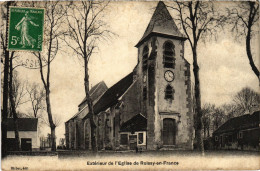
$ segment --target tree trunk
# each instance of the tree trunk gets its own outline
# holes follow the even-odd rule
[[[203,135],[205,139],[206,135],[206,128],[204,124],[203,129],[204,131],[204,135]]]
[[[260,84],[260,76],[258,68],[255,66],[251,51],[251,31],[252,23],[249,19],[248,28],[248,30],[246,38],[246,50],[250,65],[253,71],[257,77],[259,81]]]
[[[49,121],[49,125],[51,129],[51,140],[52,144],[51,142],[52,146],[51,149],[52,151],[56,151],[56,142],[55,129],[56,127],[53,121],[51,108],[50,99],[50,94],[49,87],[45,87],[46,93],[46,100],[47,112]]]
[[[52,143],[51,149],[52,151],[56,151],[56,139],[55,130],[55,126],[53,127],[51,127],[51,145]]]
[[[217,114],[216,120],[216,124],[215,125],[217,130],[218,128],[218,116]]]
[[[199,67],[197,61],[197,52],[196,45],[192,48],[193,54],[193,69],[195,81],[195,95],[196,105],[195,112],[197,117],[196,118],[196,122],[195,135],[197,142],[197,149],[201,151],[203,156],[204,154],[204,149],[202,135],[202,120],[201,103],[200,85],[199,76]]]
[[[9,91],[9,95],[11,106],[11,111],[13,116],[14,126],[15,135],[16,149],[18,152],[20,149],[20,142],[18,128],[18,119],[16,111],[14,97],[13,92],[14,94],[13,89],[13,66],[12,61],[13,63],[13,58],[14,52],[11,53],[10,62],[10,72],[9,89],[10,93]]]
[[[85,80],[84,78],[85,92],[86,96],[89,109],[89,114],[87,115],[89,115],[91,131],[91,143],[92,151],[96,152],[97,151],[96,142],[96,125],[94,119],[94,112],[92,99],[90,98],[89,89],[89,82],[88,67],[88,63],[87,58],[83,59],[85,60]]]
[[[207,137],[209,137],[209,131],[210,127],[209,129],[210,126],[208,126],[207,129]]]
[[[3,159],[6,155],[7,151],[7,125],[8,107],[8,102],[9,90],[8,86],[9,74],[9,51],[6,50],[6,49],[4,50],[5,56],[4,74],[4,79],[3,96],[3,103],[2,120],[2,157]]]
[[[1,111],[2,113],[2,125],[1,123],[2,129],[2,154],[1,156],[3,159],[6,155],[7,151],[7,124],[8,106],[8,102],[9,90],[8,86],[9,68],[9,52],[7,49],[7,40],[8,33],[7,35],[8,29],[9,11],[9,7],[11,3],[11,1],[8,1],[7,4],[7,12],[6,29],[6,45],[3,50],[4,52],[5,57],[4,72],[4,78],[3,95],[3,111]]]

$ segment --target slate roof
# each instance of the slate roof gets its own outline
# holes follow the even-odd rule
[[[252,128],[259,127],[260,119],[260,111],[257,111],[252,114],[248,114],[237,117],[232,118],[227,121],[217,129],[214,133],[214,134],[219,133],[229,132],[231,131],[247,129]]]
[[[18,131],[37,131],[37,128],[38,118],[18,118]],[[13,118],[8,118],[7,121],[7,131],[14,131],[14,123]]]
[[[104,92],[101,97],[100,96],[96,103],[94,103],[94,113],[97,114],[102,111],[104,111],[108,108],[118,103],[119,99],[131,85],[133,82],[133,72],[132,72],[126,76],[118,82]],[[82,119],[86,119],[87,117],[88,112],[88,108],[84,108],[76,114],[70,119],[67,121],[66,122],[66,123],[72,119],[76,118],[78,116]]]
[[[104,81],[102,81],[98,83],[93,87],[91,89],[89,92],[90,95],[93,101],[94,98],[94,100],[97,99],[100,94],[96,93],[99,86],[101,86],[101,85],[107,88],[107,87]],[[77,106],[79,106],[85,102],[87,100],[86,97],[85,97],[82,102]]]
[[[157,6],[149,23],[141,39],[136,46],[137,48],[145,39],[146,38],[153,33],[156,33],[166,35],[177,38],[182,39],[186,39],[186,38],[178,29],[166,6],[165,5],[162,1],[160,1]]]
[[[120,132],[131,132],[142,131],[146,131],[147,129],[147,120],[142,114],[138,114],[136,115],[129,120],[122,124],[121,129],[120,127]]]
[[[94,113],[97,114],[102,111],[103,111],[119,102],[118,101],[118,100],[131,85],[133,82],[133,72],[132,72],[126,76],[122,79],[107,90],[101,97],[94,106]]]
[[[93,101],[94,99],[93,103],[95,104],[98,99],[104,92],[99,91],[99,87],[102,86],[106,88],[107,90],[107,87],[104,81],[102,81],[100,82],[93,87],[92,87],[90,91],[90,95],[92,99]],[[88,112],[86,112],[84,111],[88,110],[88,106],[87,105],[84,107],[74,115],[68,120],[64,123],[66,123],[71,120],[76,118],[77,117],[81,118],[82,119]],[[86,96],[83,101],[78,105],[78,107],[85,102],[86,102]],[[86,114],[82,113],[84,112],[86,113]]]

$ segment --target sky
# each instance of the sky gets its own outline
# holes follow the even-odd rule
[[[90,84],[93,86],[99,82],[104,80],[108,87],[110,87],[132,71],[137,63],[137,49],[135,46],[142,36],[151,18],[157,2],[149,2],[125,1],[123,2],[111,2],[107,9],[103,19],[108,24],[111,31],[117,34],[108,41],[103,41],[99,43],[99,52],[93,55],[90,61]],[[198,61],[200,69],[201,89],[201,93],[202,103],[213,103],[218,106],[222,104],[231,102],[234,94],[246,86],[250,87],[259,92],[259,84],[257,79],[250,67],[245,49],[245,41],[234,41],[234,35],[228,31],[220,31],[217,40],[205,43],[200,43],[198,51]],[[51,64],[51,75],[50,79],[51,89],[51,104],[54,115],[59,115],[62,119],[62,124],[56,129],[58,138],[64,137],[65,130],[64,123],[78,111],[78,104],[84,99],[84,71],[83,64],[68,48],[64,47],[64,51],[59,52]],[[35,82],[41,84],[41,82],[39,70],[31,70],[23,68],[17,68],[20,78],[29,82]],[[184,56],[192,66],[192,59],[191,50],[186,40]],[[254,51],[254,55],[259,54],[259,39],[255,39],[252,44]],[[19,109],[24,112],[30,111],[30,105],[24,105]],[[45,126],[42,132],[45,136],[50,130]],[[220,6],[227,6],[229,5],[221,2]],[[174,18],[174,14],[171,10],[170,12]],[[193,73],[191,67],[192,79],[193,81]],[[259,60],[255,62],[259,65]]]

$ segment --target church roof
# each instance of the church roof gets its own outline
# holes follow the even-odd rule
[[[132,72],[123,78],[118,82],[104,92],[98,99],[94,104],[94,113],[97,114],[102,111],[103,111],[112,106],[118,103],[118,100],[125,92],[131,85],[133,82],[133,72]],[[66,122],[66,123],[76,118],[77,116],[80,120],[81,119],[87,118],[88,115],[87,115],[89,111],[87,106],[78,112],[70,119]]]
[[[97,114],[100,112],[105,110],[110,107],[114,105],[118,102],[118,100],[131,85],[133,82],[133,72],[132,72],[126,76],[122,79],[107,90],[101,97],[94,106],[94,113]]]
[[[105,91],[108,89],[104,81],[102,81],[98,83],[93,87],[91,88],[89,92],[90,96],[93,101],[94,105],[96,103],[98,99],[99,99],[104,92]],[[78,117],[81,118],[85,117],[86,113],[86,110],[88,114],[88,105],[83,103],[87,102],[86,101],[86,99],[87,101],[86,96],[83,100],[78,106],[79,108],[82,104],[83,105],[85,106],[75,114],[68,120],[65,122],[67,122]]]
[[[119,81],[111,87],[105,91],[106,92],[102,94],[94,104],[94,113],[97,114],[102,111],[103,111],[112,106],[116,104],[117,104],[118,100],[132,84],[133,82],[133,72],[132,72],[126,76]],[[81,119],[87,118],[88,115],[87,115],[89,111],[87,106],[78,112],[70,119],[66,122],[66,123],[73,119],[74,119],[77,117]],[[92,90],[94,88],[93,86]]]
[[[89,93],[92,100],[94,100],[98,98],[103,92],[100,92],[98,91],[100,86],[102,86],[106,89],[108,89],[107,86],[104,81],[100,81],[102,82],[97,83],[95,86],[90,89]],[[85,102],[86,102],[87,98],[85,97],[82,102],[77,106],[79,106]]]
[[[157,6],[153,15],[146,29],[144,34],[141,39],[136,46],[137,47],[147,38],[153,33],[158,34],[163,36],[167,36],[174,37],[178,39],[186,39],[186,38],[178,29],[166,6],[165,5],[162,1],[160,1]]]

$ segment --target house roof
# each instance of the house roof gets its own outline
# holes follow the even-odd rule
[[[232,118],[227,121],[217,129],[214,133],[214,134],[218,133],[222,133],[236,130],[240,130],[252,128],[259,127],[260,119],[260,111],[257,111],[252,114],[248,114],[237,117]]]
[[[160,34],[165,36],[166,35],[177,38],[182,39],[186,39],[186,38],[178,29],[166,6],[165,5],[162,1],[160,1],[157,6],[149,23],[141,39],[136,46],[137,47],[148,37],[153,33],[155,33]]]
[[[18,118],[18,131],[37,131],[37,128],[38,118]],[[7,121],[7,131],[14,131],[14,123],[13,118],[8,118]]]
[[[120,132],[131,132],[142,131],[146,131],[147,129],[147,120],[142,114],[138,114],[136,115],[129,120],[122,124],[121,129],[120,127]]]

